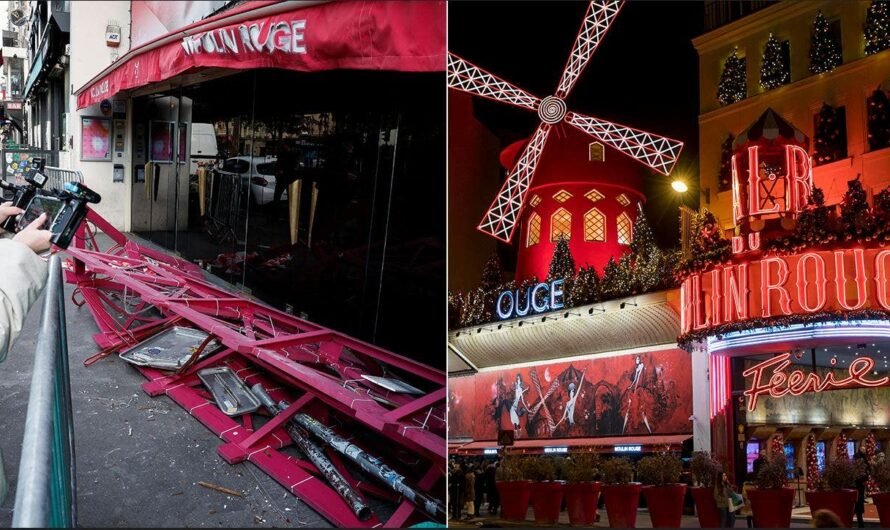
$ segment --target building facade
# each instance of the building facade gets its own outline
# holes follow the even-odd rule
[[[695,447],[715,451],[739,482],[752,477],[753,462],[760,451],[785,453],[789,476],[811,488],[827,460],[848,455],[861,445],[872,457],[890,438],[890,409],[886,408],[890,368],[887,358],[890,306],[887,302],[884,199],[890,179],[890,144],[885,140],[888,123],[876,114],[890,87],[890,51],[867,49],[864,27],[871,2],[782,2],[759,6],[756,11],[719,26],[692,41],[700,57],[700,151],[701,205],[714,214],[723,239],[707,248],[699,263],[686,273],[681,290],[681,345],[692,353],[695,417],[710,423],[710,429],[696,429]],[[832,42],[832,59],[826,62],[814,42],[817,37]]]

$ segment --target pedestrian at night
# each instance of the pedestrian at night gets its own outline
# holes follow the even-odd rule
[[[730,496],[733,492],[732,486],[725,472],[720,471],[717,474],[714,484],[714,497],[716,505],[720,513],[720,528],[731,528],[735,526],[735,514],[730,505]]]
[[[854,463],[858,465],[859,474],[856,480],[857,498],[855,509],[858,527],[864,529],[864,522],[863,518],[865,506],[866,486],[870,473],[870,467],[869,462],[864,444],[860,444],[859,449],[854,457]]]

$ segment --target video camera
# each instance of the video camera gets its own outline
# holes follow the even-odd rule
[[[24,210],[23,214],[7,219],[2,226],[6,231],[17,232],[26,227],[43,213],[47,213],[47,221],[44,227],[52,232],[51,242],[56,246],[63,249],[68,248],[76,231],[87,214],[87,204],[100,202],[101,196],[84,185],[76,182],[66,182],[63,190],[43,190],[47,177],[43,174],[44,160],[36,158],[32,160],[34,169],[25,179],[28,184],[24,187],[0,181],[0,187],[14,192],[13,205]]]

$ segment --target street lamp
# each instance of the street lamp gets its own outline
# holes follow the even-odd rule
[[[688,185],[683,181],[678,179],[671,182],[671,186],[676,192],[680,193],[684,193],[688,191]]]

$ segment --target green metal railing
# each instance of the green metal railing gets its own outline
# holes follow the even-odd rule
[[[23,441],[12,527],[37,527],[72,528],[76,526],[76,486],[74,440],[66,326],[61,261],[57,254],[49,259],[49,276],[45,292],[39,335],[35,354],[30,394]]]

